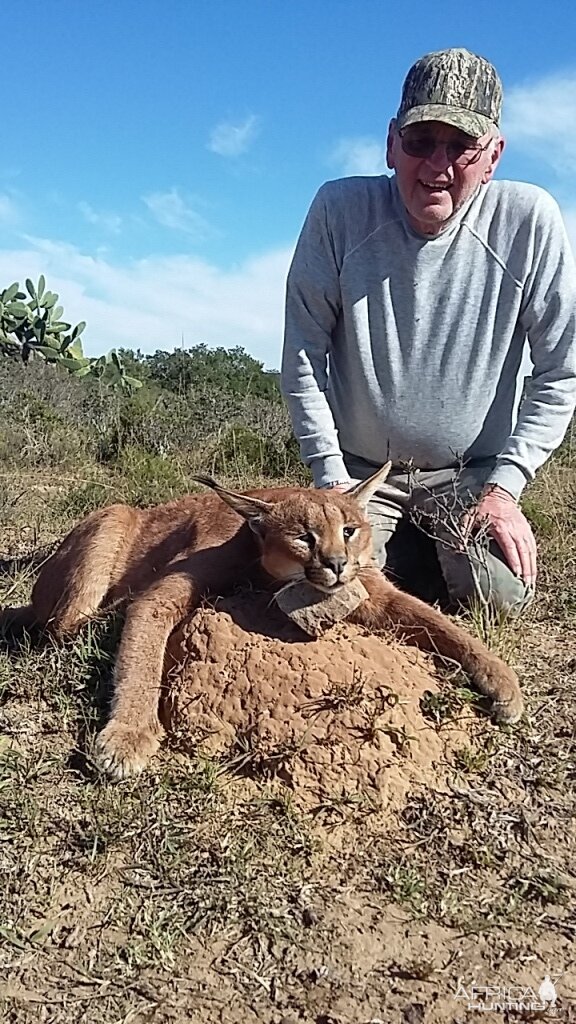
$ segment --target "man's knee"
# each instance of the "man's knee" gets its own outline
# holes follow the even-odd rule
[[[401,512],[378,498],[368,502],[367,511],[372,531],[372,544],[375,561],[380,568],[386,567],[388,559],[388,549],[390,541],[394,534],[402,517]]]
[[[498,546],[493,541],[489,546],[478,552],[471,548],[465,551],[458,551],[439,540],[436,548],[451,602],[469,607],[476,602],[487,603],[496,611],[512,616],[517,616],[526,610],[533,598],[533,590],[514,574],[506,563]]]

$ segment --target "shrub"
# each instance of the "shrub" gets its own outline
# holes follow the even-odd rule
[[[123,450],[115,466],[119,481],[119,485],[123,495],[121,499],[135,505],[146,506],[163,502],[190,492],[191,482],[180,466],[170,460],[154,455],[136,446],[130,446]]]
[[[214,475],[244,479],[254,475],[266,478],[294,478],[300,471],[305,472],[301,464],[297,442],[291,437],[281,436],[277,438],[266,437],[247,427],[237,425],[229,429],[218,441],[212,452],[211,461],[211,471]]]

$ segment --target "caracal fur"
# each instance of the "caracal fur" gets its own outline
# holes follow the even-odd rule
[[[369,500],[389,470],[389,465],[345,493],[297,487],[252,490],[243,495],[223,488],[207,478],[197,478],[214,491],[191,495],[153,508],[139,509],[124,505],[112,505],[88,515],[67,536],[43,566],[34,587],[30,606],[5,610],[3,620],[24,626],[39,625],[57,637],[73,635],[89,620],[114,607],[125,605],[126,615],[114,671],[114,689],[109,722],[96,738],[95,751],[99,762],[111,777],[123,778],[140,771],[159,746],[164,732],[158,714],[166,645],[171,633],[197,606],[205,594],[221,594],[242,582],[278,589],[303,578],[319,590],[330,593],[358,576],[369,595],[347,619],[370,629],[388,629],[413,644],[459,663],[480,692],[491,699],[494,719],[510,723],[521,716],[523,704],[517,677],[509,666],[444,614],[398,589],[384,577],[373,561],[371,531],[365,510]]]

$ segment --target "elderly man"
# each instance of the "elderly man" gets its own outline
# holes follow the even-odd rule
[[[397,526],[406,516],[417,518],[435,539],[438,557],[450,599],[462,605],[477,597],[504,611],[518,613],[530,601],[536,577],[536,543],[517,501],[526,484],[563,439],[576,405],[576,269],[557,204],[545,190],[529,184],[492,179],[505,145],[499,129],[503,88],[495,68],[486,60],[461,48],[425,55],[408,71],[398,112],[388,128],[387,157],[393,176],[349,178],[325,183],[313,201],[298,242],[288,278],[282,385],[304,461],[311,467],[316,487],[343,489],[391,458],[394,470],[369,507],[377,560],[385,567]],[[533,368],[525,387],[522,369],[527,346]]]

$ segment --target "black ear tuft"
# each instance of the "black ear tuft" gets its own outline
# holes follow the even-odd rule
[[[214,479],[206,475],[197,474],[199,475],[193,475],[192,479],[199,483],[200,483],[211,488],[212,489],[217,490],[221,487]]]
[[[197,475],[193,479],[204,484],[214,490],[222,500],[241,516],[248,520],[260,517],[274,508],[274,504],[252,496],[232,491],[220,485],[210,477],[201,475]]]

